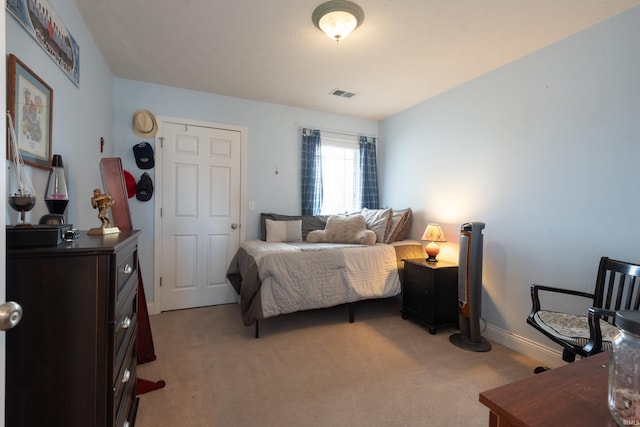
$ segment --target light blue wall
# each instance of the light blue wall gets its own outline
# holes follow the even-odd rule
[[[98,164],[102,156],[107,157],[113,156],[114,145],[113,130],[113,90],[112,75],[101,54],[94,43],[72,1],[68,0],[51,0],[52,5],[80,46],[80,83],[79,88],[71,81],[10,13],[6,12],[6,54],[13,53],[29,67],[53,89],[52,153],[62,155],[68,178],[70,202],[65,213],[67,221],[81,230],[99,226],[97,214],[90,204],[93,188],[103,188]],[[44,195],[48,171],[29,167],[37,196],[35,208],[29,213],[30,221],[36,223],[40,216],[48,212],[44,203]],[[7,222],[13,224],[17,222],[18,214],[7,207]],[[100,153],[100,136],[105,140],[104,152]]]
[[[81,84],[77,89],[12,17],[6,17],[6,49],[24,61],[54,89],[53,152],[63,156],[69,177],[71,202],[67,211],[68,221],[83,229],[96,226],[98,221],[89,201],[93,188],[102,186],[98,167],[101,157],[122,156],[125,168],[139,176],[130,148],[140,140],[131,131],[132,112],[144,108],[158,115],[242,126],[247,127],[247,155],[246,200],[255,200],[256,211],[246,213],[246,238],[257,236],[259,211],[299,213],[299,128],[305,126],[379,135],[379,167],[383,205],[399,208],[410,206],[415,210],[413,237],[418,238],[427,221],[442,222],[450,242],[443,245],[442,258],[457,260],[457,234],[461,223],[472,220],[486,221],[483,312],[489,324],[545,344],[545,340],[525,326],[524,319],[529,309],[528,285],[533,282],[560,283],[578,289],[589,289],[593,284],[598,257],[602,255],[638,261],[640,231],[634,223],[640,209],[636,172],[640,149],[640,45],[640,7],[630,11],[381,122],[377,122],[113,78],[71,0],[51,0],[54,6],[81,47]],[[134,226],[143,229],[142,252],[147,300],[153,302],[153,200],[145,203],[130,199]],[[45,170],[32,170],[39,198],[31,220],[46,212],[42,197],[47,175]],[[99,153],[99,137],[105,137],[105,152]],[[16,214],[8,209],[8,221],[15,223]]]
[[[115,138],[117,142],[115,155],[123,159],[123,167],[139,179],[143,171],[137,168],[131,147],[142,140],[134,134],[131,128],[131,117],[137,109],[149,109],[154,115],[245,127],[247,131],[247,144],[246,209],[250,200],[255,201],[255,211],[246,210],[244,227],[247,239],[258,238],[259,212],[276,212],[286,214],[299,214],[301,209],[300,194],[300,128],[309,126],[325,129],[368,134],[377,134],[378,122],[278,105],[233,98],[122,79],[114,79]],[[132,197],[129,201],[134,227],[142,230],[141,247],[141,260],[145,277],[145,290],[148,301],[153,301],[153,289],[154,205],[156,197],[147,202],[141,202]],[[155,169],[147,170],[155,183]],[[155,141],[147,140],[157,149]],[[275,174],[276,167],[280,173]]]
[[[142,172],[136,167],[131,147],[142,140],[131,131],[132,113],[139,109],[148,109],[158,115],[247,127],[247,162],[246,199],[255,201],[255,211],[245,213],[245,232],[248,239],[257,236],[259,212],[270,211],[293,214],[300,211],[299,186],[299,128],[307,126],[358,133],[377,134],[378,123],[373,121],[265,103],[250,101],[121,79],[115,80],[71,0],[56,0],[51,2],[80,46],[81,69],[80,88],[75,86],[13,17],[7,13],[6,21],[7,53],[14,53],[54,89],[53,127],[53,153],[62,155],[68,177],[70,202],[65,215],[67,221],[80,230],[98,226],[97,212],[89,206],[93,188],[103,188],[99,168],[101,157],[122,157],[124,168],[139,178]],[[147,301],[153,302],[154,197],[150,202],[139,202],[135,198],[129,200],[134,227],[141,229],[141,258]],[[43,199],[48,172],[38,168],[29,168],[38,198],[36,206],[28,215],[28,220],[35,222],[47,211]],[[7,223],[17,223],[17,213],[7,208]],[[103,154],[99,149],[100,137],[104,137],[105,145]],[[155,181],[154,171],[150,170],[150,174]],[[279,175],[273,174],[277,166]]]
[[[640,247],[638,165],[640,149],[640,6],[385,120],[380,123],[381,151],[382,201],[390,206],[412,206],[416,212],[412,236],[419,237],[427,222],[442,222],[449,241],[443,250],[445,258],[456,259],[460,223],[476,220],[485,222],[483,315],[489,324],[545,344],[545,340],[524,322],[530,308],[529,285],[533,283],[559,284],[579,290],[592,290],[599,258],[603,256],[640,262]]]

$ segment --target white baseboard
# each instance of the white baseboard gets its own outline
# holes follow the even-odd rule
[[[149,303],[148,301],[147,304],[147,310],[149,315],[159,314],[161,313],[156,313],[155,308],[155,306],[153,302]]]
[[[552,368],[562,366],[566,364],[562,359],[562,352],[558,350],[545,346],[521,336],[512,333],[492,325],[487,324],[486,328],[483,332],[483,336],[489,340],[495,342],[534,359],[540,361],[542,366],[546,366]]]

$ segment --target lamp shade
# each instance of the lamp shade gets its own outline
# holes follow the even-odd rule
[[[439,224],[428,224],[422,237],[421,240],[429,242],[425,248],[425,251],[428,257],[427,260],[429,262],[437,262],[437,255],[439,254],[440,250],[439,246],[434,242],[446,242],[443,232]]]
[[[428,224],[422,237],[421,240],[425,241],[436,242],[446,242],[441,226],[438,224]]]
[[[315,26],[324,32],[330,38],[337,41],[343,40],[364,21],[364,13],[361,7],[352,2],[341,0],[332,0],[319,5],[314,11],[312,15],[312,20]]]

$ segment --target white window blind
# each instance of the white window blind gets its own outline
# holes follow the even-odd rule
[[[321,214],[326,215],[360,211],[360,186],[359,145],[357,136],[340,135],[321,132],[322,148],[323,200]]]

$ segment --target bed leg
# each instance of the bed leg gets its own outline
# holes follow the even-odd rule
[[[255,323],[255,337],[256,339],[259,338],[259,321],[256,320]]]
[[[349,323],[354,323],[354,312],[353,303],[350,303],[348,304],[349,308]]]

